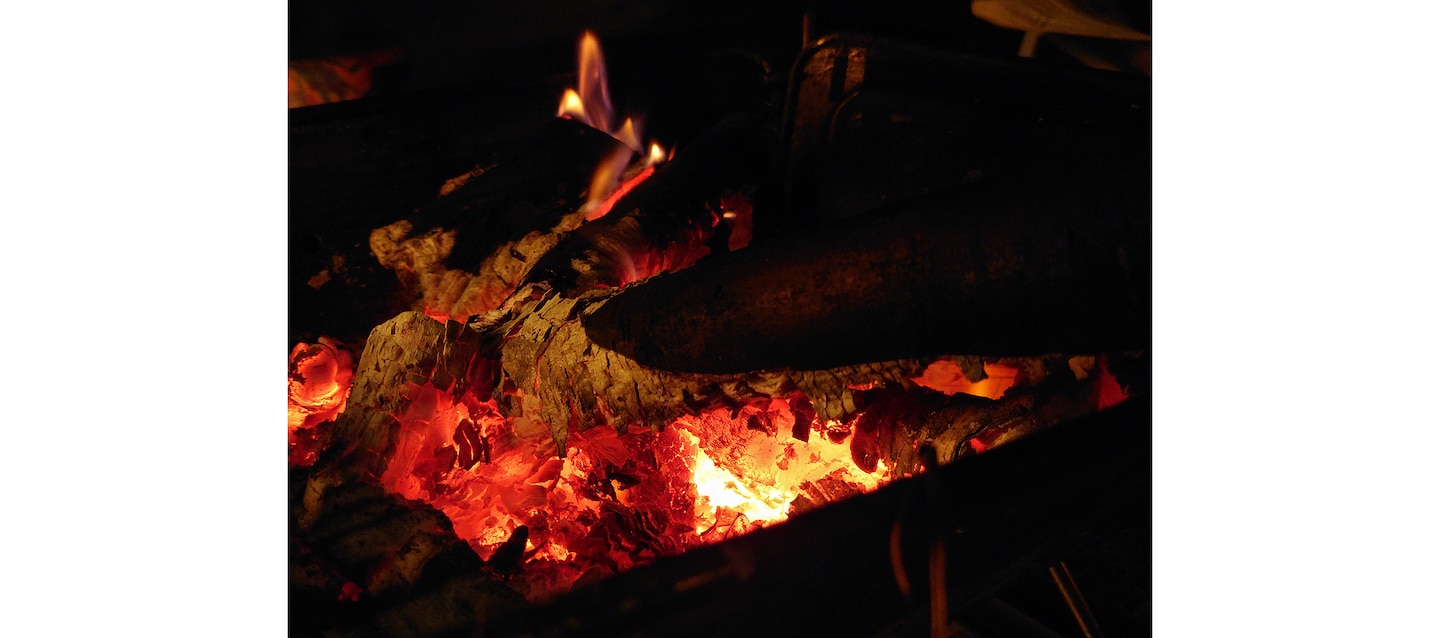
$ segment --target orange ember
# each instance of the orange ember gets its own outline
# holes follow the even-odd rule
[[[626,180],[602,201],[597,203],[592,207],[587,206],[585,217],[587,221],[592,221],[606,215],[616,203],[633,189],[636,185],[652,175],[655,170],[653,166],[646,166],[641,172]],[[597,181],[604,179],[604,171],[597,171],[596,175]],[[592,183],[592,192],[601,192],[596,190],[597,184]]]
[[[972,381],[966,377],[961,368],[955,361],[948,359],[941,359],[930,364],[919,377],[913,379],[917,384],[949,395],[962,393],[994,399],[999,399],[1010,388],[1015,385],[1018,369],[994,363],[984,363],[983,368],[986,378],[978,381]]]
[[[354,371],[351,355],[330,338],[321,336],[318,344],[297,344],[290,354],[288,389],[288,424],[292,462],[298,465],[309,465],[315,461],[317,435],[316,429],[321,424],[332,420],[343,410],[349,393]]]
[[[887,479],[886,467],[867,473],[853,463],[848,438],[818,435],[801,442],[790,437],[796,418],[787,400],[772,400],[735,409],[721,408],[678,419],[660,432],[636,426],[621,432],[603,426],[571,434],[564,459],[558,457],[541,424],[500,416],[494,401],[454,400],[430,385],[415,387],[415,401],[407,412],[396,416],[402,426],[394,455],[380,482],[405,498],[423,500],[443,511],[482,558],[489,560],[523,524],[528,534],[522,568],[509,582],[534,601],[565,591],[587,571],[602,575],[624,571],[660,556],[671,555],[787,518],[794,510],[830,500],[831,493],[852,494],[875,489]],[[828,425],[812,420],[811,429],[824,433]]]

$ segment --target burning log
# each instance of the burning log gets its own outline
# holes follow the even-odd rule
[[[666,166],[637,172],[608,199],[596,196],[639,143],[630,126],[606,135],[559,121],[553,151],[536,151],[538,174],[510,173],[497,164],[450,186],[441,200],[371,237],[376,256],[428,283],[427,313],[406,312],[374,330],[362,353],[349,403],[302,499],[301,527],[324,511],[326,487],[361,482],[442,509],[486,566],[533,600],[594,578],[755,528],[917,470],[919,448],[933,446],[941,462],[966,456],[1093,411],[1103,403],[1104,374],[1079,383],[1044,384],[1070,369],[1068,354],[1144,349],[1148,341],[1148,209],[1138,167],[1076,172],[1072,183],[1041,194],[987,184],[749,247],[748,192],[769,171],[768,132],[753,118],[726,120]],[[421,535],[385,578],[367,580],[369,588],[413,586],[414,569],[448,547],[442,538]],[[978,389],[999,357],[1017,357],[1006,380]],[[481,270],[457,274],[456,267],[479,260]],[[587,158],[562,170],[550,167],[574,156]],[[471,315],[465,325],[442,318]],[[935,369],[948,362],[951,380]]]
[[[737,113],[719,121],[652,176],[640,182],[611,205],[608,214],[577,229],[546,255],[526,278],[526,282],[543,283],[567,295],[600,287],[621,287],[659,273],[682,270],[708,254],[728,252],[748,244],[752,228],[747,194],[762,182],[770,170],[772,135],[756,117]]]
[[[1142,207],[1133,198],[1114,205],[1057,204],[1053,198],[1006,199],[1002,202],[970,199],[951,207],[930,203],[715,258],[681,273],[658,276],[637,286],[584,291],[558,268],[540,270],[553,279],[527,283],[497,309],[474,322],[475,336],[450,327],[453,343],[466,342],[470,358],[483,348],[494,365],[470,383],[495,389],[477,398],[497,397],[501,414],[547,427],[561,456],[569,435],[603,423],[622,431],[633,424],[657,428],[707,407],[804,395],[823,419],[846,420],[858,411],[857,388],[913,388],[912,379],[937,357],[955,353],[1002,355],[1099,352],[1143,347],[1147,328],[1149,247]],[[435,337],[420,339],[393,327],[384,333],[414,342],[374,347],[376,351],[430,346]],[[385,433],[374,431],[357,439],[367,448],[388,439]],[[617,222],[575,242],[590,246]],[[381,364],[362,355],[360,377]],[[394,414],[403,401],[392,397],[386,414]],[[357,378],[355,395],[362,395],[363,378]],[[386,419],[372,417],[372,431]],[[377,381],[377,391],[396,391]]]
[[[682,269],[711,251],[707,244],[718,235],[720,248],[734,248],[749,241],[749,201],[743,198],[769,171],[770,132],[754,117],[737,115],[723,120],[691,144],[679,162],[660,169],[666,153],[656,144],[643,156],[638,125],[628,117],[621,125],[612,111],[598,41],[586,32],[580,44],[580,92],[567,91],[558,118],[523,149],[447,182],[439,200],[420,208],[408,218],[373,231],[370,248],[379,261],[420,292],[424,312],[439,317],[463,318],[495,309],[523,281],[544,281],[568,293],[597,286],[622,286],[661,271]],[[726,210],[722,197],[738,203]]]
[[[580,226],[585,220],[581,208],[597,165],[618,152],[628,151],[617,139],[578,122],[558,117],[522,147],[446,184],[439,199],[416,210],[413,216],[373,231],[369,247],[383,267],[395,270],[408,285],[418,289],[425,308],[436,315],[462,317],[490,310],[507,297],[539,258],[557,244],[562,234]]]

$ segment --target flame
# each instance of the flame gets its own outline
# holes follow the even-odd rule
[[[582,35],[578,49],[578,74],[579,94],[584,105],[585,121],[593,127],[610,133],[613,115],[608,88],[607,74],[598,39],[593,32],[587,30]]]
[[[651,143],[649,151],[637,166],[631,166],[633,158],[643,148],[640,123],[634,117],[626,117],[618,127],[613,124],[615,117],[608,88],[607,74],[598,38],[588,30],[582,34],[578,47],[578,89],[568,88],[563,93],[556,116],[577,120],[608,134],[624,146],[600,161],[594,172],[582,209],[587,222],[605,216],[622,196],[637,184],[653,175],[654,167],[669,158],[666,152],[658,143]]]
[[[646,166],[643,170],[621,183],[618,188],[614,188],[604,200],[592,203],[588,202],[582,209],[585,213],[586,220],[591,221],[601,218],[610,212],[614,205],[634,188],[638,184],[652,175],[655,170],[653,166]],[[591,193],[598,193],[597,184],[610,181],[609,174],[604,164],[597,172],[592,182]]]
[[[584,122],[589,123],[585,116],[584,103],[580,95],[573,89],[567,88],[564,93],[559,109],[557,113],[557,117],[566,117]]]
[[[638,152],[642,145],[640,139],[638,125],[630,118],[626,118],[622,126],[617,130],[612,133],[612,136],[633,151]]]

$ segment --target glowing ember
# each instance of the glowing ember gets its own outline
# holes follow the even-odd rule
[[[639,173],[625,181],[602,201],[593,203],[588,202],[584,208],[586,221],[592,221],[606,215],[618,201],[631,191],[636,185],[652,175],[654,171],[654,166],[647,166]],[[597,171],[591,192],[603,192],[603,182],[608,181],[608,172],[603,164],[601,170]]]
[[[913,380],[918,384],[950,395],[962,393],[994,399],[998,399],[1010,388],[1014,386],[1018,370],[1012,367],[993,363],[984,363],[983,368],[986,378],[979,381],[970,381],[956,362],[949,359],[941,359],[930,364],[920,376]]]
[[[787,518],[800,503],[810,505],[831,500],[817,485],[845,485],[844,494],[873,490],[888,478],[886,467],[869,474],[853,464],[847,439],[813,435],[807,442],[791,439],[796,417],[786,400],[772,400],[732,411],[725,407],[678,419],[660,433],[637,427],[621,432],[602,426],[571,434],[565,459],[558,459],[540,424],[501,417],[494,402],[454,401],[430,385],[417,386],[410,410],[396,416],[401,425],[395,453],[380,483],[397,494],[430,503],[450,517],[457,534],[471,543],[481,557],[492,561],[522,525],[528,535],[510,584],[536,601],[566,590],[585,573],[609,574],[624,571],[660,556],[674,554]],[[812,420],[809,427],[822,432],[826,426]]]
[[[354,370],[351,355],[332,339],[322,336],[317,344],[297,344],[290,355],[288,405],[288,426],[290,434],[291,462],[301,466],[314,463],[318,436],[317,425],[333,420],[343,410],[349,393]]]
[[[1102,355],[1099,359],[1100,376],[1097,402],[1098,408],[1103,409],[1119,404],[1128,398],[1128,394],[1115,378],[1108,368],[1108,361]]]
[[[828,477],[850,484],[859,492],[877,489],[889,472],[883,465],[874,473],[865,472],[853,462],[848,439],[816,436],[802,442],[780,434],[792,432],[795,417],[787,401],[775,399],[765,405],[744,407],[733,416],[728,409],[721,408],[678,420],[673,426],[697,446],[692,479],[699,496],[695,508],[696,532],[707,540],[726,537],[731,532],[743,532],[757,525],[785,520],[792,513],[792,504],[817,482]],[[811,421],[810,429],[823,430],[830,425]],[[718,528],[724,533],[712,534]]]

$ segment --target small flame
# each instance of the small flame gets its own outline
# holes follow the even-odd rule
[[[638,128],[633,119],[627,117],[618,131],[613,133],[614,137],[633,151],[638,152],[642,145],[639,138]]]
[[[653,174],[653,167],[668,159],[666,150],[652,142],[648,154],[638,166],[630,169],[633,155],[642,152],[641,124],[634,117],[626,117],[617,127],[613,125],[615,117],[608,89],[607,74],[598,39],[593,32],[587,30],[583,33],[578,46],[578,89],[566,88],[556,115],[579,121],[608,134],[625,146],[602,160],[596,168],[582,209],[588,222],[606,215],[617,200],[637,184]]]
[[[599,130],[610,132],[613,115],[608,88],[607,74],[598,39],[593,32],[587,30],[582,34],[578,54],[578,74],[579,94],[583,102],[586,122]]]

